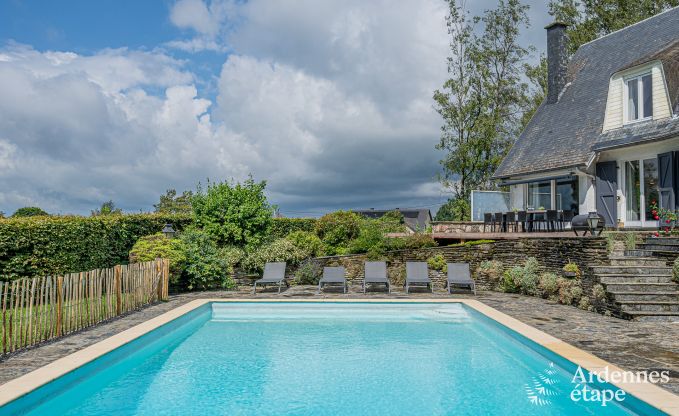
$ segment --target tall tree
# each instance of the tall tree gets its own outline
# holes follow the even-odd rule
[[[556,20],[561,21],[569,25],[569,50],[572,54],[583,44],[605,35],[633,24],[679,5],[679,0],[551,0],[549,6],[549,12]]]
[[[531,51],[520,45],[518,39],[521,28],[528,26],[527,7],[518,0],[500,0],[496,9],[486,11],[481,17],[471,17],[462,3],[458,4],[455,0],[448,0],[449,13],[446,19],[450,41],[451,54],[448,60],[449,79],[434,93],[435,107],[444,120],[437,149],[445,151],[446,155],[441,161],[443,172],[440,178],[443,185],[452,189],[456,207],[455,214],[460,219],[467,219],[469,215],[469,201],[471,190],[493,188],[490,178],[511,145],[519,129],[523,111],[526,106],[527,85],[522,80],[525,59]],[[483,29],[477,33],[476,26],[481,24]]]
[[[122,210],[116,207],[114,201],[110,200],[103,203],[99,209],[93,210],[91,212],[91,216],[114,215],[118,215],[122,214]]]
[[[153,205],[157,213],[181,214],[191,214],[192,212],[191,200],[194,194],[190,191],[185,191],[180,195],[178,197],[176,189],[168,189],[165,194],[160,196],[159,203]]]

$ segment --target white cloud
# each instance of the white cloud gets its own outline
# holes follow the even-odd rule
[[[252,172],[256,179],[268,179],[270,195],[287,213],[322,209],[424,205],[439,200],[440,188],[433,180],[439,168],[434,144],[438,141],[440,119],[432,108],[431,92],[444,81],[447,50],[444,4],[437,0],[401,3],[398,8],[386,0],[370,1],[234,2],[203,3],[183,0],[175,4],[170,15],[175,25],[196,31],[196,37],[177,41],[175,47],[193,50],[227,47],[237,52],[228,57],[218,77],[216,100],[202,98],[195,85],[200,83],[188,69],[191,64],[174,58],[162,51],[104,50],[88,56],[67,51],[40,52],[26,46],[12,45],[0,50],[0,165],[13,168],[0,170],[0,208],[8,212],[30,201],[52,212],[86,212],[110,198],[127,210],[149,209],[166,188],[190,189],[203,179],[242,179]]]

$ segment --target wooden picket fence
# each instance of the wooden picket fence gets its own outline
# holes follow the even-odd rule
[[[20,279],[8,282],[0,282],[0,305],[1,311],[0,356],[82,329],[161,300],[168,300],[169,259],[158,259],[153,261],[62,275]]]

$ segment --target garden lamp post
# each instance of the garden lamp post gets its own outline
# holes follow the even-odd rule
[[[174,237],[176,232],[175,231],[171,223],[166,223],[164,227],[161,232],[162,232],[165,237],[170,238],[170,239]]]
[[[600,219],[598,213],[596,212],[589,212],[587,219],[588,227],[589,225],[591,235],[594,235],[595,231],[597,228],[599,224]]]

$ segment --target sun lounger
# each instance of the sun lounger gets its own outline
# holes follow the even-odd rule
[[[390,292],[390,283],[388,279],[386,262],[382,261],[370,261],[365,263],[365,274],[363,284],[363,293],[366,293],[366,286],[369,284],[382,284],[386,285],[386,288],[389,294]]]
[[[447,277],[446,284],[450,295],[452,286],[468,287],[476,296],[475,282],[471,277],[469,263],[447,263]]]
[[[289,287],[289,283],[285,280],[285,276],[286,262],[275,262],[271,263],[267,262],[265,265],[264,272],[262,278],[255,281],[253,289],[253,294],[255,294],[257,285],[264,286],[274,284],[278,284],[278,292],[280,295],[281,286],[284,282]]]
[[[419,286],[423,285],[430,288],[433,294],[433,285],[431,280],[428,275],[428,266],[426,262],[406,262],[406,274],[405,289],[408,294],[411,286],[419,285]]]
[[[338,267],[324,267],[323,272],[322,278],[319,280],[318,293],[320,293],[324,286],[330,284],[334,285],[341,284],[343,288],[345,294],[347,290],[347,282],[345,276],[345,268],[340,266]]]

